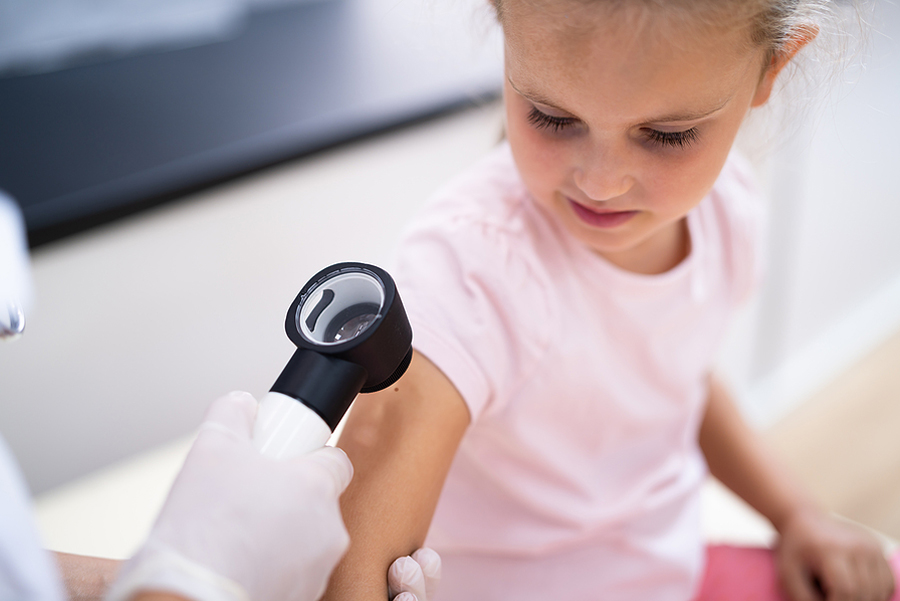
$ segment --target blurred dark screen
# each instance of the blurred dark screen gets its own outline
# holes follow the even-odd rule
[[[497,94],[500,87],[500,60],[474,61],[471,44],[460,44],[462,57],[447,56],[447,45],[428,46],[433,30],[408,26],[402,3],[372,19],[372,0],[335,0],[250,14],[245,27],[233,39],[185,49],[136,55],[47,73],[0,78],[0,185],[21,204],[33,247],[236,175],[455,107],[478,98]]]

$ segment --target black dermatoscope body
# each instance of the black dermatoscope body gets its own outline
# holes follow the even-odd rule
[[[322,270],[307,282],[289,308],[285,324],[287,335],[298,348],[266,396],[261,400],[253,436],[254,444],[262,454],[278,459],[304,454],[323,446],[358,394],[381,390],[395,383],[406,371],[412,356],[412,330],[395,285],[388,273],[376,266],[354,262],[336,264]]]

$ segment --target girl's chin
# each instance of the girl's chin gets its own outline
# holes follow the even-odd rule
[[[635,249],[639,244],[637,237],[624,235],[612,235],[594,232],[585,232],[581,231],[576,237],[584,244],[594,251],[602,255],[615,255],[629,252]]]

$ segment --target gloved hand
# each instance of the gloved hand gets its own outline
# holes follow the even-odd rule
[[[15,337],[24,327],[24,312],[28,309],[32,299],[32,284],[29,265],[24,223],[17,205],[0,189],[0,340]]]
[[[409,556],[399,558],[392,563],[388,574],[389,594],[392,601],[428,601],[432,599],[441,576],[441,558],[433,549],[423,547]]]
[[[338,499],[352,477],[352,465],[341,450],[328,446],[308,455],[286,460],[274,460],[260,455],[250,442],[258,404],[248,393],[234,392],[213,403],[145,545],[124,565],[107,598],[111,601],[124,601],[140,590],[173,592],[185,597],[206,601],[248,600],[259,601],[313,601],[323,594],[330,574],[349,544],[349,538],[341,518]]]

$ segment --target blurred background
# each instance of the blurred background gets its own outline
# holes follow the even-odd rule
[[[166,487],[147,488],[141,474],[167,481],[210,400],[234,388],[265,393],[293,351],[283,331],[284,312],[302,284],[323,266],[344,259],[388,265],[401,230],[431,193],[494,146],[501,137],[502,48],[485,1],[477,0],[104,0],[0,0],[0,186],[19,201],[29,228],[37,301],[23,339],[0,347],[0,428],[25,472],[44,523],[82,528],[76,536],[96,536],[118,500],[116,531],[131,527],[125,504],[158,503]],[[736,322],[719,361],[746,414],[782,458],[830,509],[900,538],[900,147],[900,7],[885,0],[872,6],[870,41],[862,64],[849,67],[816,109],[791,111],[790,135],[753,157],[771,203],[768,272],[764,287]],[[110,555],[110,547],[83,545],[61,549]],[[93,495],[112,480],[118,494]]]

